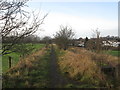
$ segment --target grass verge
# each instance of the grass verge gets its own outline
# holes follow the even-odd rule
[[[103,54],[99,54],[92,52],[89,51],[81,48],[82,49],[78,48],[70,48],[69,50],[63,51],[59,51],[59,59],[58,63],[61,71],[63,73],[67,76],[81,83],[81,85],[76,87],[88,88],[105,87],[113,86],[112,80],[111,80],[112,78],[107,79],[109,78],[107,77],[111,76],[109,75],[103,74],[105,73],[101,71],[101,68],[105,66],[104,65],[110,66],[112,67],[116,67],[118,64],[118,57],[110,56],[112,55]],[[72,86],[71,84],[66,87]]]
[[[12,68],[7,72],[3,74],[3,88],[43,88],[47,87],[49,82],[48,75],[48,71],[49,65],[48,61],[49,57],[49,50],[47,49],[43,49],[39,51],[36,51],[38,52],[31,54],[33,55],[30,55],[26,58],[20,61],[17,65]]]
[[[120,51],[106,51],[106,53],[114,56],[120,57]]]
[[[11,56],[12,58],[12,66],[15,66],[18,62],[20,59],[20,57],[21,53],[16,53],[14,52],[3,56],[2,59],[2,72],[6,72],[9,68],[8,61],[8,57]],[[44,47],[46,45],[42,44],[33,44],[33,49],[34,47],[33,51],[29,52],[32,53],[33,53],[38,50]],[[31,44],[28,44],[28,48],[29,46]]]

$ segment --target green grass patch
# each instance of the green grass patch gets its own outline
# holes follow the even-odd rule
[[[120,51],[113,51],[109,50],[111,51],[105,51],[106,53],[111,55],[114,56],[120,57]]]
[[[2,72],[6,72],[9,68],[8,61],[9,56],[12,57],[12,66],[16,65],[17,64],[19,60],[21,55],[22,55],[22,53],[14,52],[13,53],[7,54],[3,56],[2,57]],[[31,45],[34,49],[33,50],[29,52],[29,54],[33,53],[38,50],[44,47],[46,45],[42,44],[26,44],[27,47],[28,45],[28,50],[30,46],[31,48]]]
[[[12,66],[16,65],[19,60],[19,57],[20,55],[16,53],[12,53],[7,55],[6,55],[2,57],[2,71],[5,72],[9,69],[9,64],[8,59],[10,55],[12,58]]]
[[[46,45],[44,44],[33,44],[34,49],[33,52],[42,48]]]

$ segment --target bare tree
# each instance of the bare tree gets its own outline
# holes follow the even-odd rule
[[[34,33],[38,30],[41,30],[39,29],[40,25],[42,25],[44,20],[47,15],[47,14],[42,17],[40,20],[39,15],[39,14],[35,15],[33,11],[32,15],[28,12],[23,9],[23,7],[26,7],[26,2],[27,4],[28,0],[19,1],[11,0],[1,0],[0,3],[0,30],[1,34],[0,36],[2,36],[2,41],[5,41],[7,37],[8,38],[12,38],[11,41],[12,39],[11,43],[7,44],[3,44],[2,47],[2,55],[3,55],[13,52],[12,50],[19,40],[21,40],[21,39],[33,34]]]
[[[61,48],[65,50],[67,49],[69,44],[70,44],[70,42],[75,34],[74,33],[72,30],[72,28],[67,26],[62,26],[61,24],[60,29],[60,31],[56,32],[55,39],[56,44]]]
[[[95,31],[93,31],[96,36],[96,42],[95,40],[96,48],[97,52],[100,52],[101,48],[101,44],[100,35],[100,31],[98,31],[98,27]]]
[[[98,31],[98,27],[96,30],[93,30],[93,36],[92,34],[93,38],[89,39],[86,44],[86,48],[90,50],[93,50],[97,52],[100,52],[102,48],[102,39],[100,37],[100,31]]]

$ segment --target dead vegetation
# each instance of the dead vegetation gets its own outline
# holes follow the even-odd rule
[[[92,52],[89,51],[82,48],[81,49],[79,48],[70,48],[69,50],[65,51],[64,50],[65,54],[61,56],[60,57],[58,62],[61,70],[61,71],[68,75],[69,77],[74,79],[83,83],[90,84],[92,84],[94,86],[99,86],[103,87],[106,86],[110,86],[112,85],[109,81],[108,82],[106,78],[107,76],[101,71],[101,67],[103,67],[105,65],[109,65],[113,67],[117,67],[116,66],[118,63],[118,58],[116,57],[114,57],[110,55],[103,54],[99,54]]]
[[[96,53],[89,51],[83,48],[70,48],[69,51],[71,51],[77,54],[81,54],[83,57],[85,55],[86,56],[90,58],[92,58],[90,59],[96,62],[106,64],[111,66],[116,67],[118,63],[118,59],[120,58],[110,55],[103,53],[105,52]]]

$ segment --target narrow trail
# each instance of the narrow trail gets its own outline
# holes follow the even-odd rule
[[[57,60],[56,54],[53,46],[51,47],[51,51],[50,56],[51,54],[50,59],[50,80],[51,78],[50,83],[50,88],[55,88],[62,87],[66,84],[68,83],[66,79],[60,74],[58,69]]]
[[[69,84],[76,85],[80,85],[80,83],[67,77],[62,75],[60,72],[57,62],[57,58],[54,47],[52,45],[51,49],[50,58],[50,69],[49,67],[50,71],[50,86],[48,87],[53,88],[62,88]]]

